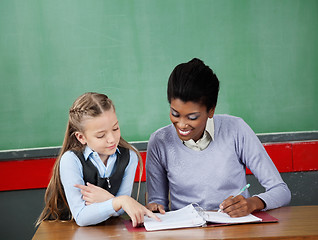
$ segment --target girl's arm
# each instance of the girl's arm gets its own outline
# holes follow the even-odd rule
[[[84,199],[87,205],[89,205],[97,202],[101,202],[109,199],[113,197],[113,207],[116,212],[120,210],[126,211],[131,218],[134,227],[138,226],[144,222],[144,214],[157,220],[161,220],[158,217],[135,200],[127,195],[123,195],[115,197],[107,191],[97,186],[88,183],[88,186],[80,185],[76,185],[76,187],[80,188],[83,195],[83,199]]]
[[[62,156],[60,164],[60,176],[61,180],[69,207],[72,214],[76,222],[80,226],[84,226],[97,224],[108,219],[108,218],[117,214],[113,207],[112,200],[113,202],[113,198],[105,201],[96,203],[94,204],[86,205],[82,197],[81,189],[75,187],[76,184],[81,185],[85,185],[83,178],[83,172],[82,165],[76,155],[73,152],[69,151]]]
[[[113,202],[113,206],[116,211],[120,210],[118,209],[123,209],[130,217],[132,221],[133,225],[133,227],[135,227],[143,223],[144,221],[144,215],[146,215],[158,221],[160,221],[160,220],[154,213],[149,210],[132,198],[128,196],[124,195],[117,197],[114,198]]]
[[[130,161],[127,167],[126,168],[125,173],[123,177],[122,182],[118,191],[116,195],[116,197],[125,195],[130,196],[131,196],[134,182],[135,176],[136,171],[138,163],[138,157],[136,153],[134,151],[130,150]],[[117,216],[123,213],[124,213],[124,209],[120,209],[116,211]]]
[[[85,202],[86,205],[88,205],[99,202],[103,202],[111,199],[115,197],[115,196],[106,190],[100,187],[90,183],[86,183],[88,184],[86,185],[75,184],[74,186],[80,189],[81,189],[82,198]]]

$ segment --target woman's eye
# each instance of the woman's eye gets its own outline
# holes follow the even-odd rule
[[[97,136],[98,139],[99,137],[99,139],[104,137],[106,135],[100,135],[102,136]]]
[[[171,115],[175,117],[179,117],[179,114],[176,112],[172,110],[171,111]]]
[[[196,120],[200,117],[198,116],[188,116],[188,119],[191,120]]]
[[[115,131],[119,130],[119,127],[115,128],[112,130]]]

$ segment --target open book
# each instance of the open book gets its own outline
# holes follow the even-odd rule
[[[167,212],[164,214],[155,213],[161,219],[161,223],[151,218],[145,217],[144,222],[145,229],[148,231],[162,230],[167,229],[183,228],[192,227],[205,226],[209,222],[225,224],[235,224],[242,223],[259,222],[263,219],[250,214],[244,217],[232,218],[225,213],[219,212],[203,211],[200,207],[196,207],[192,204],[189,205],[181,209],[174,211]]]

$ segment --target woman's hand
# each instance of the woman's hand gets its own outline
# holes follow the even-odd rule
[[[87,183],[87,186],[78,184],[74,185],[76,187],[80,189],[81,189],[82,199],[84,200],[86,205],[89,205],[93,203],[102,202],[106,201],[112,198],[114,198],[114,195],[113,195],[106,190],[93,184]]]
[[[245,216],[253,212],[254,211],[263,209],[265,207],[263,202],[260,198],[256,197],[245,198],[241,195],[239,195],[235,197],[231,196],[226,199],[220,204],[220,208],[222,212],[226,213],[231,217],[240,217]]]
[[[158,212],[162,214],[164,214],[165,213],[164,206],[160,204],[154,203],[150,203],[145,206],[151,211],[154,212]]]
[[[159,218],[152,212],[146,208],[138,202],[129,196],[123,195],[124,196],[119,196],[114,198],[113,201],[113,207],[115,211],[118,211],[122,208],[130,217],[132,221],[133,227],[136,227],[144,223],[144,215],[146,215],[160,222],[160,218]]]

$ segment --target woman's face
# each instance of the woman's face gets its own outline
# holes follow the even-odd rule
[[[201,138],[206,127],[207,119],[212,118],[214,113],[214,108],[207,112],[206,106],[192,101],[184,102],[177,98],[171,100],[170,109],[170,119],[176,129],[177,133],[179,137],[182,141],[187,141],[191,139],[197,141]]]

